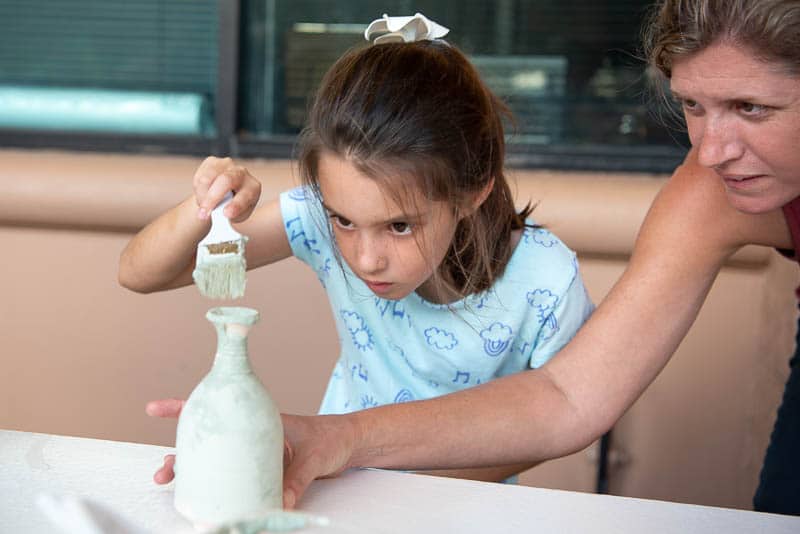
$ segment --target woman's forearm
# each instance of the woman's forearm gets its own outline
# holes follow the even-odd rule
[[[634,303],[635,295],[630,295],[624,283],[616,289],[569,345],[543,368],[506,377],[454,394],[426,401],[386,406],[351,414],[357,436],[350,465],[407,469],[457,468],[540,461],[566,455],[585,448],[611,427],[662,369],[690,326],[714,277],[696,295],[682,303],[662,300],[648,311],[630,315],[618,313]],[[683,308],[680,314],[685,319],[667,324],[661,306],[667,309]],[[615,324],[627,327],[617,331]]]
[[[566,347],[540,369],[501,378],[475,388],[431,400],[376,408],[351,415],[355,436],[350,465],[403,468],[457,468],[540,461],[569,454],[589,445],[617,421],[659,373],[692,325],[723,262],[738,246],[726,238],[732,225],[708,206],[716,194],[693,185],[694,176],[679,176],[660,193],[643,226],[627,270],[595,312]]]

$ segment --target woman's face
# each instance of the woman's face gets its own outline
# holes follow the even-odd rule
[[[724,43],[717,43],[695,54],[675,61],[672,68],[671,91],[682,106],[692,144],[697,153],[699,163],[714,170],[723,181],[730,204],[742,212],[759,213],[781,207],[800,195],[800,77],[790,75],[778,65],[757,59],[748,50]]]

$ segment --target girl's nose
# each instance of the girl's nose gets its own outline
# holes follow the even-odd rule
[[[712,168],[719,168],[730,162],[742,158],[744,145],[735,126],[717,118],[709,118],[704,122],[700,136],[699,143],[695,143],[698,151],[698,162],[705,167]]]
[[[367,236],[361,236],[358,243],[357,258],[359,270],[363,273],[376,273],[381,271],[388,266],[388,258],[386,254],[381,240]]]

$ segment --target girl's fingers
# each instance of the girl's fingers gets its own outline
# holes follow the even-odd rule
[[[233,198],[224,210],[224,215],[234,222],[241,222],[247,219],[252,213],[256,206],[261,194],[261,184],[244,169],[245,176],[240,186],[236,191]]]
[[[186,401],[181,399],[169,398],[171,399],[162,399],[148,402],[146,406],[146,410],[147,415],[155,417],[170,417],[175,418],[179,417],[181,411]]]
[[[203,174],[202,183],[195,186],[195,194],[198,202],[200,218],[207,218],[210,211],[218,205],[229,191],[234,191],[234,197],[225,208],[224,213],[228,218],[236,222],[246,219],[255,207],[261,191],[261,184],[243,167],[234,165],[230,160],[224,168],[214,167],[217,174],[208,181],[209,174]]]
[[[210,213],[224,198],[230,191],[237,189],[236,169],[228,168],[219,174],[210,185],[205,197],[200,203],[200,207]]]
[[[233,161],[229,158],[217,158],[212,156],[205,159],[198,168],[193,179],[193,186],[198,205],[203,208],[203,203],[206,198],[209,189],[218,176],[225,171],[225,169],[233,165]]]
[[[154,474],[153,479],[157,484],[166,484],[170,482],[174,479],[174,472],[175,454],[170,454],[164,457],[164,465]]]

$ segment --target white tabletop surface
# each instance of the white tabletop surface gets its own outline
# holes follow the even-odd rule
[[[378,470],[348,471],[339,478],[315,481],[300,503],[299,509],[330,518],[330,526],[305,529],[300,532],[353,533],[485,533],[504,532],[567,533],[681,533],[800,533],[800,518],[720,508],[450,479]],[[150,477],[170,448],[148,445],[0,430],[0,533],[56,533],[61,531],[52,526],[36,505],[36,497],[42,493],[85,498],[110,508],[153,534],[180,534],[193,532],[192,527],[175,512],[172,505],[172,486],[156,486]]]

